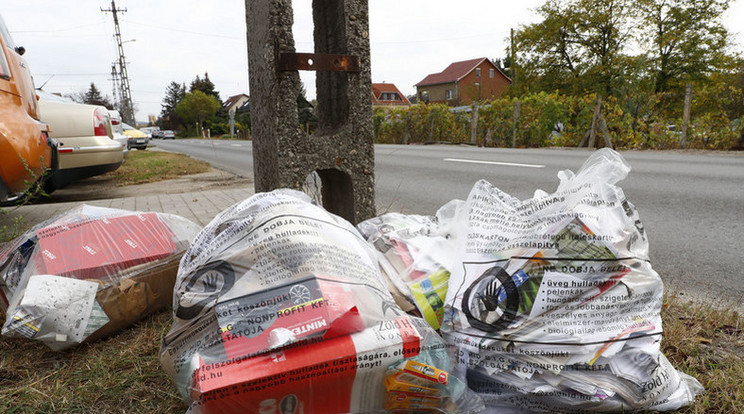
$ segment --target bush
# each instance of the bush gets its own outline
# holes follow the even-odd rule
[[[476,137],[478,145],[489,146],[511,147],[514,134],[514,109],[516,101],[520,101],[520,114],[516,127],[516,147],[541,147],[550,146],[577,147],[591,128],[597,95],[568,96],[557,93],[540,92],[516,98],[507,97],[485,102],[480,105]],[[376,142],[393,144],[438,142],[469,143],[471,136],[471,113],[464,111],[454,112],[445,104],[420,104],[409,107],[379,107],[374,109],[374,130]],[[669,149],[681,147],[681,108],[677,107],[680,116],[671,116],[673,96],[666,94],[651,97],[632,114],[625,111],[616,98],[608,97],[602,100],[601,112],[606,122],[615,149]],[[688,128],[686,148],[726,150],[736,145],[741,133],[744,120],[730,119],[731,100],[739,96],[730,91],[703,87],[693,102],[693,117]],[[724,92],[728,98],[714,105],[714,94]],[[597,139],[602,140],[602,134],[597,124]]]

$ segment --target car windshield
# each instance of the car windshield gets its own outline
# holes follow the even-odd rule
[[[10,75],[9,67],[5,55],[4,51],[0,50],[0,77],[8,79]],[[8,48],[13,48],[13,42],[11,37],[6,28],[4,21],[2,20],[2,16],[0,16],[0,35],[3,39]]]
[[[72,99],[65,97],[52,93],[40,89],[36,89],[36,93],[39,97],[39,99],[53,102],[68,103],[76,103]]]

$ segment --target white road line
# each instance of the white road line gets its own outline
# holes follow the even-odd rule
[[[479,160],[458,159],[452,158],[445,158],[444,161],[457,162],[467,163],[484,164],[494,165],[509,166],[521,167],[532,168],[545,168],[545,165],[533,164],[512,163],[508,162],[487,161]]]
[[[242,144],[236,144],[232,143],[234,144],[230,144],[231,146],[236,147],[242,147]]]

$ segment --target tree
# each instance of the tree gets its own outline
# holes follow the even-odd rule
[[[314,113],[314,109],[312,104],[306,99],[306,92],[305,88],[303,84],[297,97],[297,103],[299,123],[303,126],[309,123],[317,122],[317,118]]]
[[[198,125],[198,132],[203,134],[202,129],[206,120],[217,112],[221,107],[221,103],[214,96],[206,94],[198,89],[192,92],[186,93],[183,99],[176,105],[176,114],[185,122],[189,129],[195,121]]]
[[[160,117],[157,123],[161,128],[173,130],[179,129],[181,125],[181,121],[176,111],[177,105],[185,98],[186,90],[185,84],[179,85],[177,82],[173,81],[167,86],[165,96],[161,104],[161,112]]]
[[[610,95],[621,74],[619,66],[623,51],[632,39],[635,11],[630,0],[608,0],[599,2],[591,0],[550,0],[537,10],[543,18],[542,22],[524,27],[517,32],[516,37],[520,57],[519,61],[524,75],[534,81],[539,90],[559,90],[565,93],[578,94],[587,91]]]
[[[716,68],[721,60],[726,46],[728,33],[720,21],[722,16],[729,6],[729,0],[642,0],[637,3],[641,13],[645,36],[649,49],[649,56],[654,63],[655,92],[666,92],[675,87],[690,81],[702,79],[711,68]]]
[[[215,90],[215,86],[213,82],[209,78],[208,73],[205,72],[203,80],[197,75],[195,79],[191,82],[189,91],[193,92],[198,90],[208,95],[212,95],[221,103],[221,99],[219,95],[219,92]]]
[[[85,92],[81,91],[73,92],[69,94],[65,95],[74,101],[79,103],[95,105],[100,105],[104,106],[109,109],[115,109],[116,107],[108,97],[101,94],[101,93],[94,83],[91,83],[89,90]]]

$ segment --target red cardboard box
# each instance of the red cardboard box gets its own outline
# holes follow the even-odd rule
[[[39,242],[38,250],[36,254],[37,273],[73,277],[79,279],[100,279],[132,266],[164,258],[176,251],[173,232],[158,218],[156,213],[143,213],[117,217],[96,219],[73,224],[43,228],[37,231]]]
[[[201,362],[192,374],[192,412],[205,413],[274,414],[289,413],[320,413],[327,414],[357,412],[369,412],[384,409],[385,399],[384,379],[387,368],[392,364],[404,358],[416,355],[420,345],[420,336],[408,317],[402,316],[394,321],[381,322],[379,326],[369,327],[362,331],[329,339],[314,338],[288,346],[275,352],[244,358],[239,357],[212,363]]]

